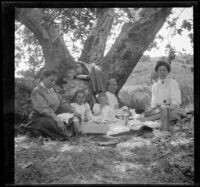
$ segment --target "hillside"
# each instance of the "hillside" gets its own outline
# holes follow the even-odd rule
[[[151,61],[145,62],[139,61],[132,73],[128,79],[125,85],[123,86],[122,90],[126,90],[128,89],[129,91],[135,89],[139,87],[147,86],[148,85],[147,82],[149,82],[151,73],[156,63],[159,58],[151,58]],[[189,69],[185,68],[184,68],[182,64],[176,61],[173,61],[171,66],[172,70],[169,75],[169,77],[171,77],[175,79],[180,83],[185,83],[188,85],[192,86],[193,84],[193,74]]]

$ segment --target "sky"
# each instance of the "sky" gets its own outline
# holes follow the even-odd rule
[[[193,49],[190,42],[189,38],[187,36],[188,32],[186,31],[181,34],[183,35],[178,35],[178,34],[172,38],[169,39],[169,41],[166,39],[162,42],[159,43],[159,48],[158,50],[154,49],[149,52],[147,51],[143,54],[147,54],[151,56],[152,57],[161,56],[165,56],[165,47],[168,42],[170,42],[172,46],[174,46],[175,47],[177,51],[182,51],[182,48],[184,48],[188,54],[193,54]],[[181,14],[177,22],[177,26],[181,25],[182,21],[185,19],[193,19],[193,8],[185,8],[183,12]],[[159,35],[163,35],[167,37],[167,36],[170,31],[169,28],[167,31],[166,26],[165,24],[164,24],[160,31],[156,34]],[[181,8],[174,9],[175,12],[176,10],[178,15],[179,14],[183,8],[179,7]]]
[[[150,51],[145,51],[144,54],[146,55],[150,55],[151,57],[162,56],[166,56],[165,49],[166,44],[170,43],[173,47],[174,46],[177,51],[182,51],[182,48],[184,48],[187,54],[193,54],[193,49],[190,42],[188,37],[187,36],[188,32],[186,31],[182,32],[182,35],[177,35],[172,38],[170,37],[168,38],[171,29],[166,29],[166,24],[164,24],[160,31],[156,34],[164,36],[164,40],[163,41],[158,43],[158,45],[159,49],[153,49]],[[184,19],[193,19],[193,8],[188,8],[180,7],[178,8],[173,8],[173,12],[175,12],[174,16],[179,15],[180,15],[177,24],[178,27],[181,24]],[[107,46],[105,50],[105,54],[109,51],[110,45],[111,47],[114,42],[115,38],[117,37],[120,32],[121,28],[122,25],[117,28],[118,27],[112,27],[111,31],[112,35],[108,38]],[[64,35],[64,41],[69,45],[67,46],[71,52],[70,48],[74,45],[81,46],[80,41],[77,42],[77,44],[70,42],[70,37],[65,37],[68,35]],[[16,68],[16,72],[20,70],[27,70],[28,66],[23,62],[21,63],[20,63],[19,67],[14,67]],[[80,56],[80,51],[73,55],[77,61],[79,54]],[[121,18],[124,19],[126,18]],[[28,60],[28,55],[27,58]]]

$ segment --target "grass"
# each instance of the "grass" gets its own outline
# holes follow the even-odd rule
[[[19,136],[15,138],[15,184],[160,184],[158,183],[167,184],[171,183],[192,184],[193,182],[193,171],[194,167],[193,162],[193,140],[189,141],[192,135],[188,134],[189,129],[187,124],[178,124],[176,129],[172,133],[173,136],[168,138],[162,138],[162,142],[159,141],[159,137],[154,137],[150,139],[146,139],[139,137],[133,137],[127,141],[119,143],[116,147],[106,147],[98,146],[88,137],[77,139],[71,142],[63,142],[48,140],[50,141],[45,141],[44,145],[40,145],[37,139],[31,139],[24,136]],[[184,174],[185,170],[189,170],[191,176],[187,176]],[[185,133],[181,132],[182,126],[186,127]],[[170,152],[170,154],[166,154],[166,152]]]
[[[128,91],[122,91],[120,94],[120,98],[121,98],[123,103],[130,108],[132,108],[136,109],[136,113],[138,111],[143,111],[150,105],[151,97],[151,91],[149,87],[145,87],[141,88],[137,88],[136,90],[130,92]]]

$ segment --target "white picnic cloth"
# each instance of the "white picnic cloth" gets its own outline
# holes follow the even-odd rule
[[[135,119],[131,120],[129,122],[129,127],[134,130],[137,130],[141,127],[145,125],[146,126],[153,128],[153,129],[160,128],[160,122],[158,121],[145,121],[143,122],[139,120]]]
[[[63,113],[56,116],[61,119],[63,121],[67,123],[68,123],[69,119],[73,117],[75,115],[72,113]]]
[[[82,123],[81,125],[81,129],[82,133],[100,133],[109,135],[114,134],[116,134],[122,132],[129,131],[130,129],[129,127],[125,126],[125,124],[123,120],[116,120],[114,121],[102,121],[104,122],[98,121],[90,121],[86,123]]]

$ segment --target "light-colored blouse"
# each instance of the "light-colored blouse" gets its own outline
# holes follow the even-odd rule
[[[115,118],[115,113],[111,107],[107,105],[105,105],[101,110],[101,108],[100,104],[96,103],[95,103],[93,107],[93,111],[94,115],[100,117],[105,120],[114,120]]]
[[[116,95],[112,93],[108,91],[107,90],[106,95],[108,99],[108,103],[110,107],[114,110],[117,110],[119,108],[119,104],[116,96],[114,96]]]
[[[31,100],[33,108],[41,114],[48,116],[54,119],[56,119],[57,118],[55,113],[58,108],[61,104],[65,103],[67,102],[63,100],[60,95],[57,94],[53,88],[47,89],[42,82],[38,85],[38,86],[34,88],[31,94]]]
[[[151,107],[156,107],[163,104],[167,104],[179,106],[181,103],[181,93],[180,89],[176,80],[169,78],[164,79],[166,80],[159,80],[155,83],[153,84],[152,88],[152,92]]]
[[[82,120],[87,119],[87,120],[91,120],[93,117],[93,115],[91,111],[90,106],[88,103],[83,103],[85,104],[80,105],[76,103],[71,103],[71,106],[74,107],[75,111],[79,114],[81,115]]]

